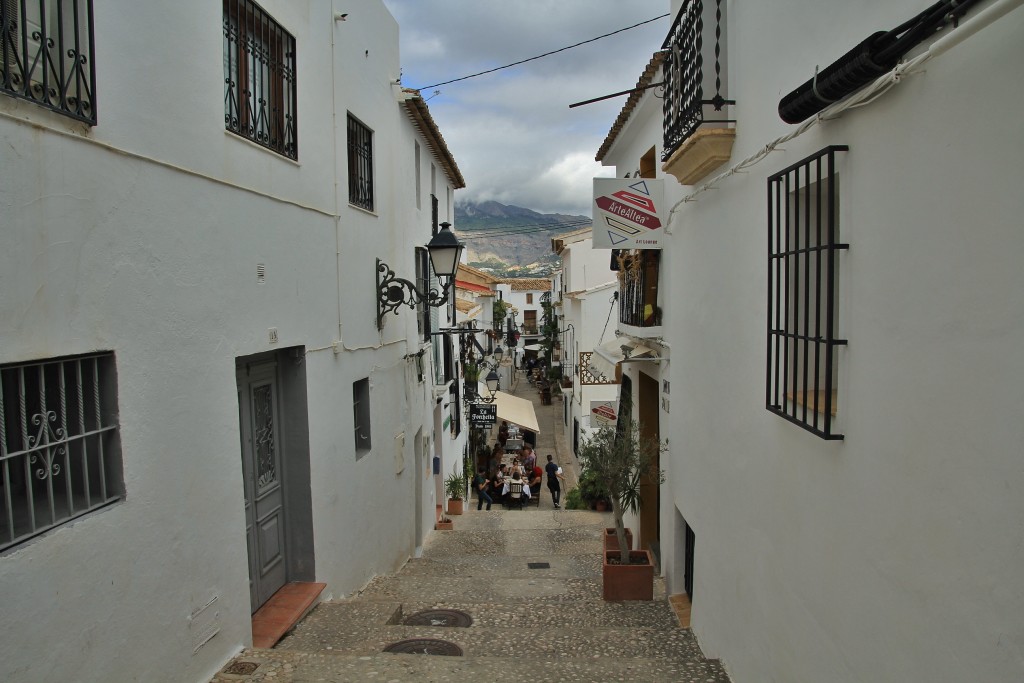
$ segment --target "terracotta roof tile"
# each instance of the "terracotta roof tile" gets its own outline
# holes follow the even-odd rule
[[[597,152],[595,160],[600,162],[610,149],[643,96],[647,91],[646,86],[650,85],[659,71],[664,60],[664,53],[658,51],[652,57],[637,83],[636,88],[630,95],[612,126],[608,135]]]
[[[552,280],[544,278],[502,278],[498,282],[511,285],[512,291],[551,291]]]

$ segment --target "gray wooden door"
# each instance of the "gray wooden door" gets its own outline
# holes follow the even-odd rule
[[[280,412],[275,362],[266,362],[238,367],[238,377],[242,462],[245,496],[245,509],[252,613],[265,603],[286,581],[287,577],[282,460],[280,426]]]

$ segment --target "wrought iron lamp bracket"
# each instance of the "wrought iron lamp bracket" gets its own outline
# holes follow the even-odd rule
[[[450,290],[450,280],[440,291],[433,287],[422,293],[410,280],[397,277],[392,269],[378,258],[376,271],[377,293],[377,329],[383,329],[384,317],[389,313],[398,314],[398,310],[403,304],[413,308],[422,302],[431,307],[440,307],[448,302]]]

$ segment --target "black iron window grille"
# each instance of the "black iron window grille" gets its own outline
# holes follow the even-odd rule
[[[113,353],[92,355],[0,366],[0,469],[2,493],[0,504],[0,550],[8,548],[121,499],[124,492],[119,435],[115,365]]]
[[[837,336],[839,268],[838,252],[850,246],[839,242],[839,176],[836,169],[837,153],[848,151],[847,146],[830,146],[768,178],[768,297],[766,396],[767,409],[825,439],[842,439],[844,435],[833,432],[839,376],[835,348],[848,342]]]
[[[725,105],[733,105],[736,101],[725,99],[721,93],[722,83],[721,48],[722,44],[722,0],[715,0],[714,48],[715,94],[712,99],[704,99],[705,81],[703,48],[705,40],[704,3],[700,0],[685,0],[678,13],[663,46],[666,56],[664,63],[663,142],[663,161],[667,159],[704,123],[733,123],[733,119],[705,119],[705,106],[711,106],[716,111],[723,111]]]
[[[370,211],[374,211],[373,156],[373,131],[349,114],[347,125],[349,192],[349,202],[353,205]]]
[[[93,11],[92,0],[0,0],[0,89],[7,94],[30,101],[64,115],[93,125],[97,123],[95,93]]]
[[[227,130],[291,159],[297,159],[296,40],[257,5],[249,0],[223,0],[225,104],[225,125]]]
[[[660,250],[619,251],[617,258],[617,272],[620,286],[619,307],[619,323],[641,327],[657,326],[661,324],[661,309],[658,298]]]
[[[422,292],[429,292],[431,284],[429,253],[426,248],[418,247],[415,252],[416,287]],[[416,306],[417,332],[424,341],[430,341],[432,331],[431,326],[430,309],[425,300],[419,300]]]

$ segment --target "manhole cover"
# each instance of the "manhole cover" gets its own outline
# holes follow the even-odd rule
[[[549,569],[551,565],[547,562],[528,562],[528,569]]]
[[[242,661],[238,661],[231,664],[223,670],[223,673],[231,675],[250,675],[259,667],[259,663]]]
[[[384,652],[408,654],[419,654],[449,656],[463,656],[463,650],[454,643],[438,639],[420,638],[418,639],[409,639],[393,643],[384,648]]]
[[[432,609],[418,612],[411,615],[404,620],[404,625],[450,627],[469,627],[473,622],[472,617],[468,614],[461,611],[449,609]]]

